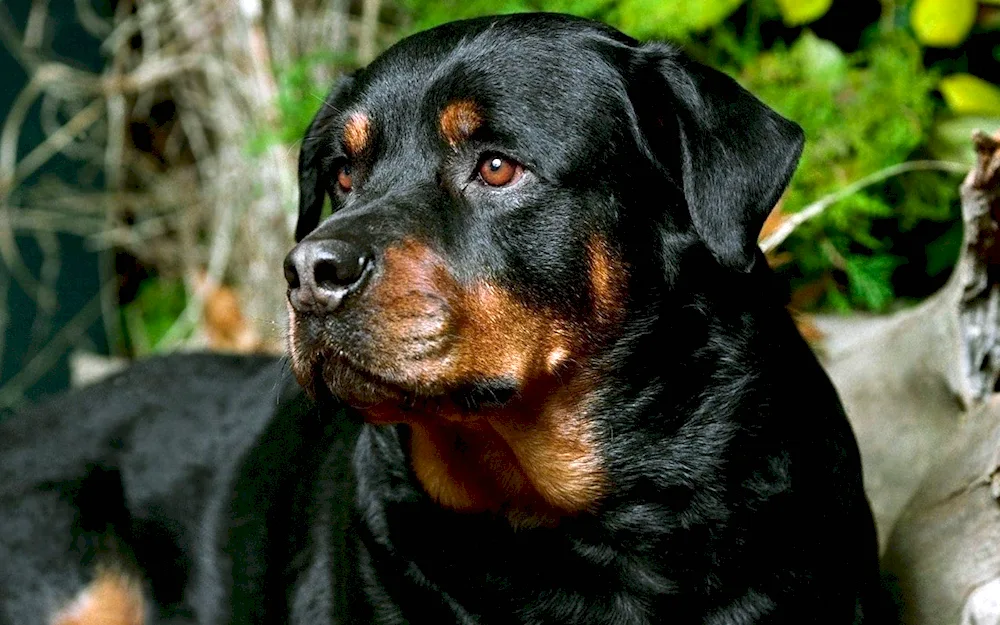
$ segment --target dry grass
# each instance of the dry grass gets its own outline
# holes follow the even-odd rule
[[[101,73],[86,72],[42,49],[49,16],[47,0],[34,0],[26,24],[15,24],[0,4],[0,41],[28,72],[29,82],[18,95],[0,130],[0,354],[8,319],[7,298],[11,279],[34,300],[39,312],[35,330],[45,336],[58,300],[55,287],[62,261],[56,232],[84,236],[95,249],[107,250],[101,278],[106,287],[52,342],[34,349],[24,368],[0,390],[0,405],[9,405],[74,344],[74,337],[100,317],[110,337],[119,335],[116,280],[111,249],[125,250],[146,264],[185,280],[188,306],[153,351],[208,344],[211,333],[204,329],[205,298],[217,291],[205,285],[232,285],[252,337],[240,341],[241,349],[280,350],[284,333],[282,259],[293,241],[296,146],[275,144],[252,156],[246,148],[252,132],[276,122],[276,69],[321,50],[366,61],[378,51],[380,0],[365,0],[352,12],[346,0],[121,0],[111,18],[98,15],[87,0],[75,0],[78,22],[100,41],[109,61]],[[26,185],[36,171],[58,154],[74,160],[83,178],[104,179],[104,189],[49,181]],[[36,102],[46,139],[27,153],[17,153],[21,131]],[[42,267],[30,267],[23,260],[16,236],[33,238],[44,252]],[[331,82],[336,68],[329,67],[321,78]]]

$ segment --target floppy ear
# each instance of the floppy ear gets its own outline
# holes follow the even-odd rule
[[[345,76],[336,83],[310,124],[302,141],[298,164],[299,194],[299,209],[295,235],[296,242],[300,241],[319,224],[327,189],[326,182],[323,178],[322,161],[331,151],[330,123],[341,111],[338,105],[339,100],[346,94],[353,82],[353,76]]]
[[[664,166],[678,169],[693,227],[722,266],[748,272],[754,266],[758,232],[794,173],[804,142],[801,127],[778,114],[723,73],[698,63],[661,44],[649,44],[640,48],[643,82],[650,80],[660,82],[651,90],[643,90],[639,97],[647,100],[641,108],[656,117],[660,139],[648,137],[648,147]],[[664,126],[675,126],[680,138],[680,155],[675,140],[663,140]],[[639,110],[640,124],[646,128],[649,124]],[[651,105],[648,101],[650,94],[658,101]]]

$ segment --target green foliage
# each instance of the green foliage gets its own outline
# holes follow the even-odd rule
[[[143,281],[134,300],[125,306],[122,311],[125,326],[132,353],[139,355],[151,353],[153,347],[159,343],[182,314],[187,303],[183,280],[154,277]]]
[[[276,106],[277,118],[271,123],[257,129],[249,138],[247,148],[251,155],[259,155],[274,145],[291,145],[301,140],[315,114],[321,105],[330,85],[319,82],[316,77],[318,68],[343,67],[350,65],[350,58],[327,53],[305,56],[286,67],[276,68],[277,96]]]
[[[903,260],[887,255],[864,256],[860,255],[845,256],[844,268],[849,280],[851,301],[856,302],[862,302],[871,308],[877,310],[885,308],[892,301],[894,294],[891,282],[892,273]]]
[[[664,2],[660,0],[624,0],[606,15],[606,20],[633,36],[640,39],[663,37],[673,39],[683,39],[694,33],[699,33],[720,23],[742,4],[744,0],[675,0],[671,2]]]
[[[846,55],[833,44],[806,31],[787,49],[780,46],[756,56],[740,73],[744,84],[778,111],[803,125],[807,140],[802,160],[781,208],[787,213],[794,213],[810,203],[861,178],[901,162],[927,141],[934,118],[936,77],[923,67],[920,47],[904,33],[883,36],[856,54]],[[829,207],[822,215],[799,228],[784,246],[797,261],[790,270],[795,284],[801,286],[840,272],[844,275],[846,300],[851,306],[881,310],[893,301],[892,271],[904,261],[892,255],[892,238],[877,235],[889,220],[894,222],[890,232],[905,231],[923,219],[947,219],[953,215],[947,196],[954,196],[954,179],[923,173],[863,190]],[[836,307],[844,300],[828,297],[824,303]],[[943,204],[941,190],[947,190]]]
[[[979,130],[991,134],[1000,131],[1000,116],[996,117],[973,115],[952,117],[943,117],[935,124],[928,148],[934,157],[943,160],[968,163],[973,163],[975,159],[974,147],[969,139],[975,130]]]
[[[832,4],[832,0],[777,0],[780,11],[785,24],[792,26],[797,26],[807,24],[816,20],[823,16],[830,8]]]
[[[451,20],[491,14],[505,14],[530,11],[562,12],[604,21],[639,39],[656,38],[684,39],[718,25],[743,4],[745,0],[621,0],[468,0],[460,5],[441,3],[430,0],[405,0],[409,8],[416,17],[413,30],[422,30]]]
[[[975,76],[967,74],[954,74],[941,80],[939,88],[949,109],[953,112],[960,115],[979,115],[1000,116],[1000,88]]]

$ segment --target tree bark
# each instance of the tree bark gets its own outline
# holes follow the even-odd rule
[[[879,528],[884,568],[897,585],[904,624],[1000,624],[1000,437],[1000,396],[995,392],[1000,371],[1000,246],[998,242],[1000,207],[1000,140],[979,134],[974,138],[979,160],[961,186],[964,244],[955,269],[945,287],[918,307],[886,317],[851,321],[822,319],[816,322],[828,338],[821,356],[842,397],[861,446],[867,488]]]

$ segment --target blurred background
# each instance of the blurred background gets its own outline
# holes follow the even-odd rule
[[[295,167],[299,140],[335,76],[364,64],[400,37],[445,21],[489,13],[540,10],[567,12],[602,20],[637,38],[675,40],[697,58],[733,75],[763,100],[804,127],[808,144],[791,186],[765,226],[761,241],[774,267],[790,280],[794,307],[800,311],[852,315],[890,312],[924,299],[947,281],[962,242],[958,184],[974,160],[969,136],[976,127],[992,133],[1000,124],[1000,0],[471,0],[452,4],[422,0],[6,0],[0,9],[0,414],[93,375],[119,361],[162,351],[202,347],[234,351],[282,351],[284,336],[284,282],[280,263],[292,243],[296,194]]]

